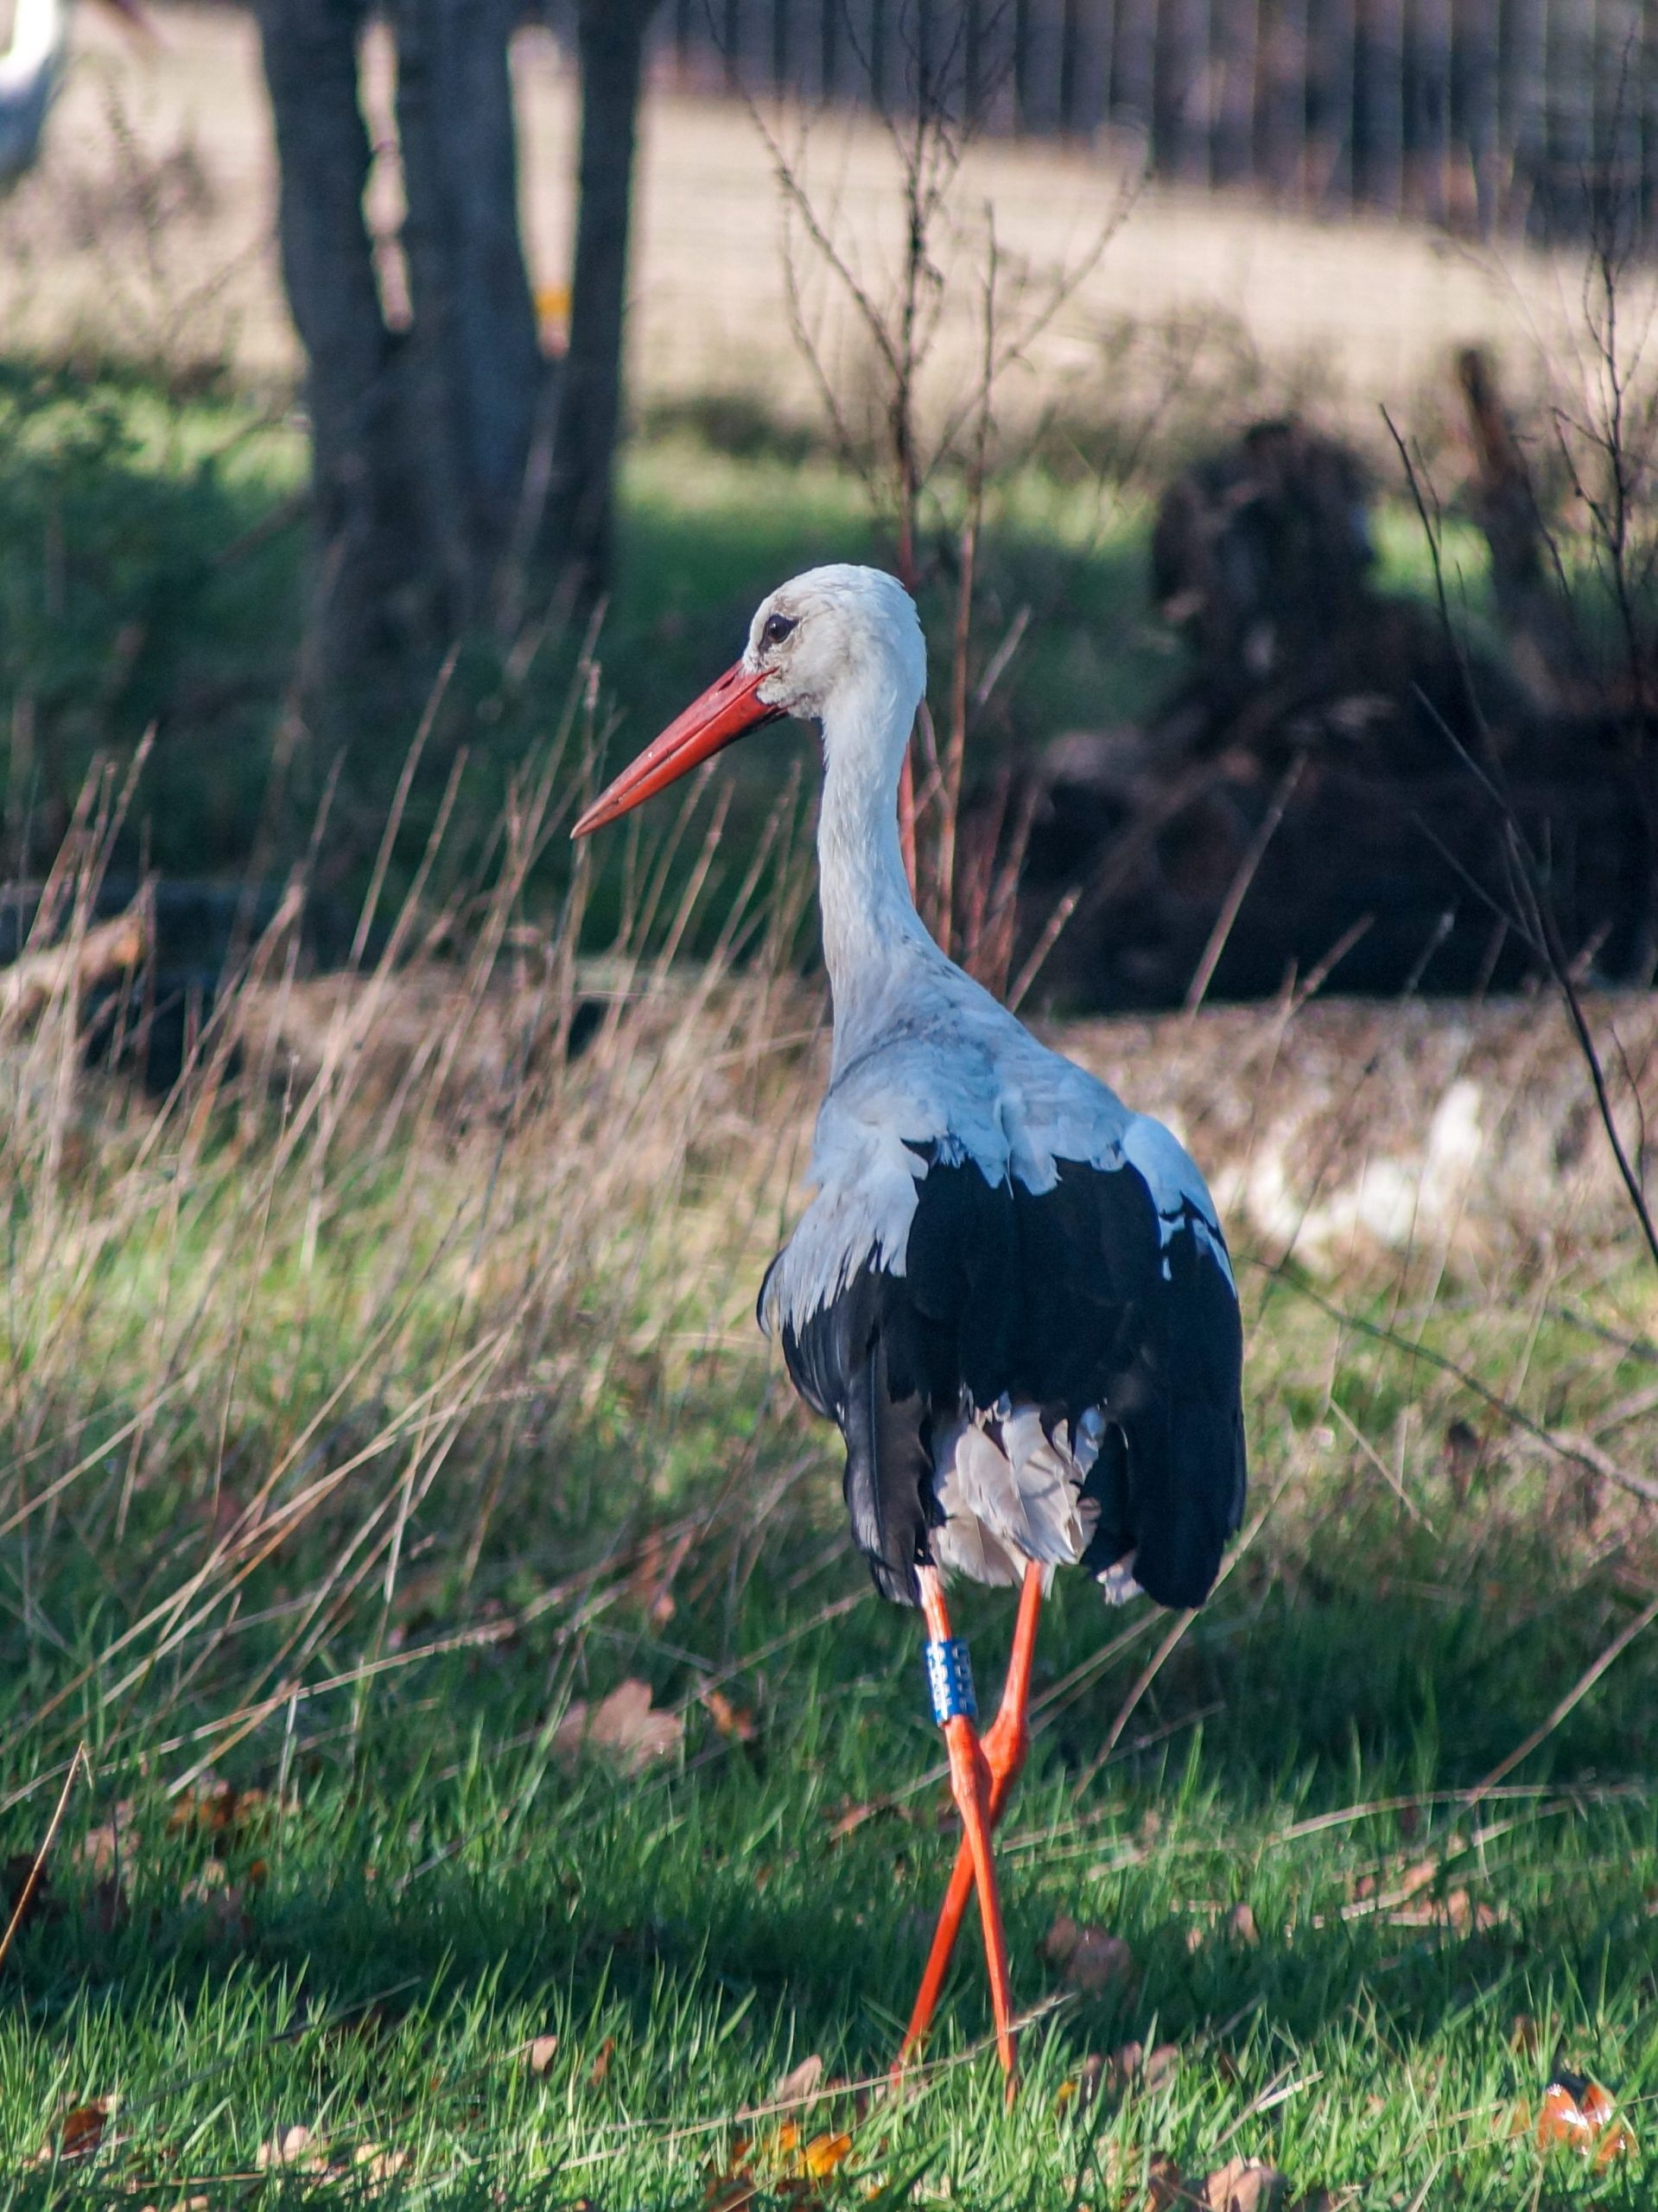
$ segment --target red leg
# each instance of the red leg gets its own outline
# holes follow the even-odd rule
[[[988,1832],[1002,1812],[1026,1754],[1029,1738],[1026,1718],[1034,1646],[1042,1597],[1042,1570],[1027,1563],[1007,1679],[997,1719],[976,1747],[975,1794],[981,1797],[985,1829],[984,1859],[988,1862]],[[924,1976],[894,2071],[923,2042],[933,2015],[971,1890],[978,1879],[982,1912],[986,1896],[972,1825],[963,1807],[964,1835]],[[937,1637],[949,1634],[935,1570],[922,1571],[932,1585],[931,1596],[924,1580],[923,1596],[931,1632]],[[1011,2086],[1011,2031],[1004,2042],[1002,2013],[997,2012],[998,2043]],[[992,1869],[989,1887],[1000,1941],[1000,1910]],[[956,1754],[951,1746],[952,1789],[962,1805],[956,1777]],[[992,1959],[993,2010],[996,2004],[997,1970]],[[950,1724],[971,1735],[970,1723]],[[989,1919],[987,1915],[987,1949],[990,1950]],[[1004,1943],[1002,1973],[1006,1978]]]

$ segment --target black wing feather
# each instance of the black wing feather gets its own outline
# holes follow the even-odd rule
[[[848,1451],[845,1490],[855,1539],[885,1596],[916,1603],[915,1567],[928,1558],[926,1529],[939,1518],[931,1485],[931,1435],[970,1405],[988,1409],[1003,1395],[1038,1405],[1051,1426],[1100,1406],[1109,1422],[1106,1441],[1086,1487],[1102,1511],[1083,1564],[1096,1573],[1134,1550],[1135,1579],[1156,1601],[1172,1607],[1199,1604],[1214,1581],[1226,1540],[1242,1519],[1246,1471],[1240,1396],[1242,1337],[1235,1291],[1197,1217],[1189,1211],[1166,1241],[1149,1187],[1136,1168],[1060,1161],[1054,1189],[1033,1194],[1014,1179],[992,1185],[974,1162],[938,1159],[933,1146],[911,1146],[926,1161],[899,1275],[864,1265],[825,1303],[804,1319],[783,1316],[782,1345],[791,1377],[807,1403],[841,1427]]]

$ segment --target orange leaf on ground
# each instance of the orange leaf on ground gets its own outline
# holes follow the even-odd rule
[[[849,2133],[824,2132],[808,2141],[800,2158],[805,2173],[814,2178],[822,2178],[835,2171],[849,2155],[852,2148],[852,2139]]]
[[[1617,2113],[1610,2091],[1591,2079],[1563,2073],[1548,2085],[1534,2132],[1538,2146],[1545,2152],[1561,2145],[1575,2149],[1585,2158],[1592,2155],[1598,2168],[1633,2153],[1637,2145],[1631,2127]]]
[[[601,2044],[588,2075],[588,2087],[596,2089],[602,2087],[607,2080],[615,2045],[613,2037],[607,2037]]]
[[[721,1735],[727,1739],[746,1744],[754,1742],[758,1733],[758,1725],[752,1712],[735,1704],[717,1688],[706,1687],[699,1692],[699,1699]]]

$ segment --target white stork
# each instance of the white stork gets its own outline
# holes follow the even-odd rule
[[[989,1838],[1027,1749],[1026,1709],[1038,1612],[1056,1566],[1082,1566],[1113,1603],[1142,1592],[1172,1608],[1197,1605],[1209,1592],[1245,1499],[1239,1308],[1223,1232],[1201,1175],[1172,1134],[1034,1038],[932,942],[915,911],[900,854],[896,792],[925,676],[925,647],[912,601],[893,577],[868,568],[835,564],[805,573],[772,592],[755,613],[744,657],[660,735],[577,821],[578,837],[614,820],[747,731],[786,714],[820,723],[825,778],[817,834],[823,938],[835,1014],[830,1081],[817,1121],[810,1176],[817,1192],[764,1279],[759,1308],[804,1401],[842,1431],[852,1532],[883,1595],[924,1611],[927,1675],[966,1834],[899,2061],[926,2033],[970,1890],[978,1889],[1001,2062],[1013,2089],[1014,2056],[1007,1962]],[[943,1575],[1022,1587],[1012,1656],[1000,1715],[981,1738],[964,1645],[950,1635]]]

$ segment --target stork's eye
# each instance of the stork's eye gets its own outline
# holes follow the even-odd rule
[[[765,621],[762,632],[762,643],[767,646],[779,645],[787,639],[797,626],[797,619],[774,613]]]

